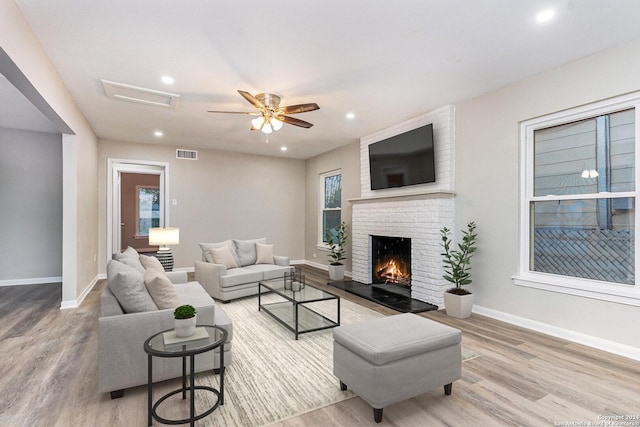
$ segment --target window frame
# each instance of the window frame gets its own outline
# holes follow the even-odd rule
[[[640,255],[637,231],[640,225],[640,214],[637,209],[640,196],[640,91],[621,96],[527,120],[520,123],[520,245],[519,264],[517,272],[512,278],[515,285],[631,305],[640,306]],[[635,283],[631,285],[538,272],[529,270],[531,243],[531,219],[530,204],[535,201],[568,200],[585,199],[585,194],[534,196],[534,131],[625,110],[635,108],[634,136],[635,140],[634,191],[618,192],[604,192],[589,195],[590,199],[613,198],[635,198],[634,237],[634,257]]]
[[[321,250],[329,251],[329,245],[324,241],[323,230],[323,213],[328,210],[333,211],[339,211],[342,222],[342,197],[340,201],[340,208],[325,208],[324,204],[326,199],[325,194],[325,179],[333,176],[342,175],[342,169],[336,169],[334,170],[319,174],[319,198],[318,221],[318,225],[317,242],[316,247]],[[342,178],[341,180],[341,191],[342,189]]]

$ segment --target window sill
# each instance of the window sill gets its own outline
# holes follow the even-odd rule
[[[608,283],[584,279],[577,279],[537,273],[525,273],[511,277],[515,285],[571,295],[607,301],[622,304],[636,306],[640,306],[640,290],[637,286]]]
[[[321,250],[319,251],[324,251],[329,252],[330,250],[329,248],[326,244],[322,243],[317,243],[316,245],[316,249]]]

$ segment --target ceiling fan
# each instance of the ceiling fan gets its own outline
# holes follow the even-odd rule
[[[238,93],[260,111],[256,112],[209,111],[207,112],[216,113],[242,114],[259,116],[252,120],[251,130],[260,130],[266,134],[279,130],[284,123],[305,128],[309,128],[313,126],[311,123],[288,116],[288,114],[296,114],[311,111],[318,110],[319,106],[315,103],[310,103],[279,107],[281,99],[278,95],[267,93],[262,93],[255,96],[245,91],[238,90]]]

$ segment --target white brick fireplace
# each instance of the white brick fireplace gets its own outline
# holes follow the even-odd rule
[[[445,226],[454,230],[454,182],[455,112],[453,106],[447,106],[401,124],[361,139],[361,198],[348,200],[352,203],[352,280],[368,284],[372,282],[371,247],[371,235],[411,238],[412,279],[411,292],[413,298],[443,307],[443,292],[448,288],[447,283],[442,277],[442,269],[440,229]],[[436,169],[436,183],[374,191],[370,190],[370,182],[368,152],[368,145],[378,141],[407,131],[433,122]]]

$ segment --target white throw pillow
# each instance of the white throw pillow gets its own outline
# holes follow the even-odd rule
[[[265,244],[256,242],[256,249],[257,257],[256,264],[274,264],[273,255],[273,250],[274,244]]]
[[[238,266],[229,247],[227,246],[222,246],[222,247],[210,249],[209,252],[213,260],[213,263],[218,264],[224,265],[228,269],[237,268]]]
[[[146,268],[144,276],[144,283],[147,290],[155,303],[159,309],[174,309],[180,305],[180,300],[174,285],[163,271],[161,272],[151,268]]]

